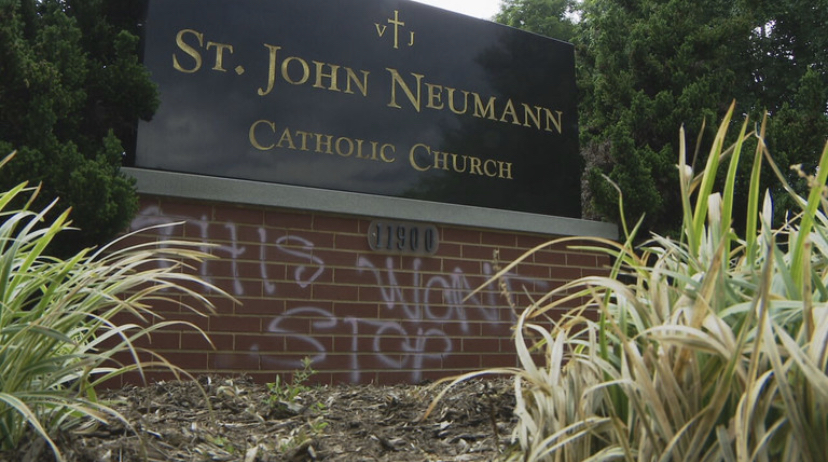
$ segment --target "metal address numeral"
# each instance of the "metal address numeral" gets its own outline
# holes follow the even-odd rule
[[[369,244],[372,250],[386,252],[405,254],[432,255],[436,252],[438,244],[437,228],[432,225],[424,225],[412,223],[375,221],[369,226]]]

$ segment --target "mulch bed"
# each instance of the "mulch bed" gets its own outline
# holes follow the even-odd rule
[[[202,389],[194,382],[159,382],[146,387],[129,386],[109,393],[106,397],[120,402],[113,407],[130,422],[128,426],[116,421],[90,429],[88,433],[62,436],[58,443],[65,459],[70,462],[171,461],[229,461],[252,462],[287,461],[457,461],[464,462],[497,460],[512,450],[511,433],[515,423],[513,383],[509,379],[473,380],[454,386],[426,420],[422,419],[426,409],[443,386],[398,385],[394,386],[346,385],[327,387],[303,387],[301,393],[289,402],[274,401],[266,386],[253,383],[249,378],[205,377],[197,379]],[[34,442],[15,454],[0,454],[0,462],[55,460],[48,449]]]

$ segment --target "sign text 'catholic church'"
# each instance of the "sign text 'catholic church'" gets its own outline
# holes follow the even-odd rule
[[[519,211],[576,218],[580,216],[580,169],[573,48],[570,44],[405,0],[150,0],[146,16],[144,60],[161,92],[161,106],[152,120],[139,126],[136,167]]]

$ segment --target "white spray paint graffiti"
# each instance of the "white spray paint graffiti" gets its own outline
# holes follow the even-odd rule
[[[304,276],[308,268],[303,265],[297,266],[294,272],[294,281],[302,288],[306,288],[311,284],[318,279],[320,275],[324,272],[324,262],[319,257],[313,256],[311,252],[314,246],[312,242],[297,236],[282,236],[276,240],[276,246],[280,251],[293,256],[301,258],[307,258],[314,264],[319,266],[313,274],[306,278]],[[287,247],[292,242],[297,242],[301,244],[303,252],[293,250]]]
[[[424,260],[415,257],[404,273],[411,282],[403,281],[395,268],[395,258],[388,257],[379,265],[366,256],[358,256],[354,270],[365,277],[365,284],[377,284],[385,313],[382,319],[339,316],[321,307],[305,306],[290,309],[266,322],[265,331],[276,336],[293,339],[311,353],[314,364],[322,364],[331,353],[320,339],[342,334],[344,326],[350,336],[350,349],[347,353],[351,381],[359,381],[364,369],[379,366],[394,370],[411,371],[410,379],[415,382],[422,379],[422,370],[427,366],[438,369],[442,361],[455,351],[455,340],[446,330],[447,323],[457,326],[463,334],[471,333],[472,319],[506,326],[515,318],[510,311],[510,319],[501,319],[503,309],[495,283],[491,282],[481,298],[479,294],[464,300],[471,292],[496,272],[490,263],[483,263],[483,274],[475,277],[476,284],[459,267],[446,274],[431,274],[422,270]],[[245,289],[238,275],[238,261],[258,261],[264,291],[268,296],[279,297],[277,286],[267,271],[267,247],[274,246],[291,261],[301,261],[292,265],[292,283],[304,289],[309,287],[328,270],[324,260],[312,253],[315,247],[312,241],[296,235],[283,235],[271,240],[265,227],[258,227],[259,250],[248,252],[249,242],[242,246],[238,239],[238,227],[232,223],[225,223],[230,242],[212,248],[212,253],[229,261],[233,276],[233,290],[237,296],[245,296]],[[176,216],[164,215],[158,206],[150,206],[141,211],[132,224],[132,229],[179,221],[184,221],[197,229],[202,243],[211,242],[208,217]],[[504,275],[500,281],[508,291],[525,284],[533,284],[537,290],[549,288],[546,281],[523,277],[511,272]],[[299,360],[266,355],[262,352],[261,367],[283,370],[301,367]],[[309,319],[310,332],[291,330],[286,321],[293,319]],[[208,260],[199,269],[200,275],[210,283],[216,275],[211,273]],[[216,367],[231,367],[230,360],[219,354]],[[370,351],[360,350],[360,339],[370,339]],[[171,237],[174,229],[161,228],[162,237]],[[261,347],[257,343],[251,347],[250,354],[259,355]]]
[[[260,250],[259,255],[260,269],[264,290],[269,295],[273,295],[276,290],[276,286],[270,279],[268,275],[266,262],[267,262],[266,252],[267,232],[265,228],[262,227],[258,229],[261,245],[259,246]]]

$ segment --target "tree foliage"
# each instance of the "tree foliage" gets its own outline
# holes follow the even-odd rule
[[[618,221],[617,192],[605,177],[610,179],[622,189],[627,220],[634,221],[645,215],[644,229],[667,234],[677,229],[681,221],[679,196],[676,188],[679,127],[685,127],[691,140],[712,140],[712,130],[702,131],[703,123],[720,119],[735,98],[741,113],[750,115],[758,122],[766,110],[769,115],[768,143],[778,165],[801,163],[814,167],[828,133],[828,58],[828,0],[757,0],[584,0],[576,6],[578,21],[574,24],[566,17],[544,11],[561,0],[508,0],[497,18],[504,23],[540,33],[556,30],[549,22],[560,21],[574,28],[572,39],[576,46],[580,99],[581,148],[587,164],[585,175],[588,203],[584,204],[585,215]],[[738,207],[745,204],[746,171],[739,174],[735,202]],[[694,148],[691,143],[688,159],[692,159]],[[695,159],[698,166],[706,159]],[[541,13],[543,18],[529,17]]]
[[[794,163],[804,163],[808,167],[815,167],[828,131],[828,22],[828,0],[807,1],[789,0],[784,2],[760,1],[756,8],[758,24],[752,37],[753,46],[752,55],[756,61],[754,77],[750,91],[756,98],[752,103],[755,108],[766,109],[772,114],[769,143],[772,151]]]
[[[541,1],[531,0],[503,0],[500,12],[495,16],[495,20],[499,23],[533,32],[542,35],[566,41],[570,41],[574,35],[576,26],[569,14],[575,10],[576,5],[574,0],[545,0]]]
[[[582,54],[581,85],[587,97],[582,104],[583,150],[588,154],[596,144],[609,143],[609,158],[604,166],[594,162],[587,174],[593,195],[595,211],[606,218],[617,219],[617,193],[609,188],[601,174],[607,175],[623,191],[625,209],[633,221],[645,214],[645,228],[665,233],[680,222],[680,199],[673,185],[677,184],[678,130],[683,124],[694,139],[704,119],[714,120],[725,111],[746,68],[745,56],[739,54],[749,47],[750,23],[733,11],[732,3],[719,0],[703,0],[688,2],[683,0],[622,2],[614,0],[595,0],[584,5],[579,35]]]
[[[158,105],[157,89],[138,59],[137,21],[142,2],[122,0],[0,0],[0,152],[18,151],[17,158],[0,173],[0,190],[25,181],[43,184],[36,206],[42,207],[56,197],[61,198],[55,214],[71,206],[74,226],[80,229],[59,243],[59,253],[101,243],[126,227],[137,209],[137,198],[133,181],[119,171],[125,151],[123,145],[132,143],[135,138],[135,122],[140,118],[149,119]]]

